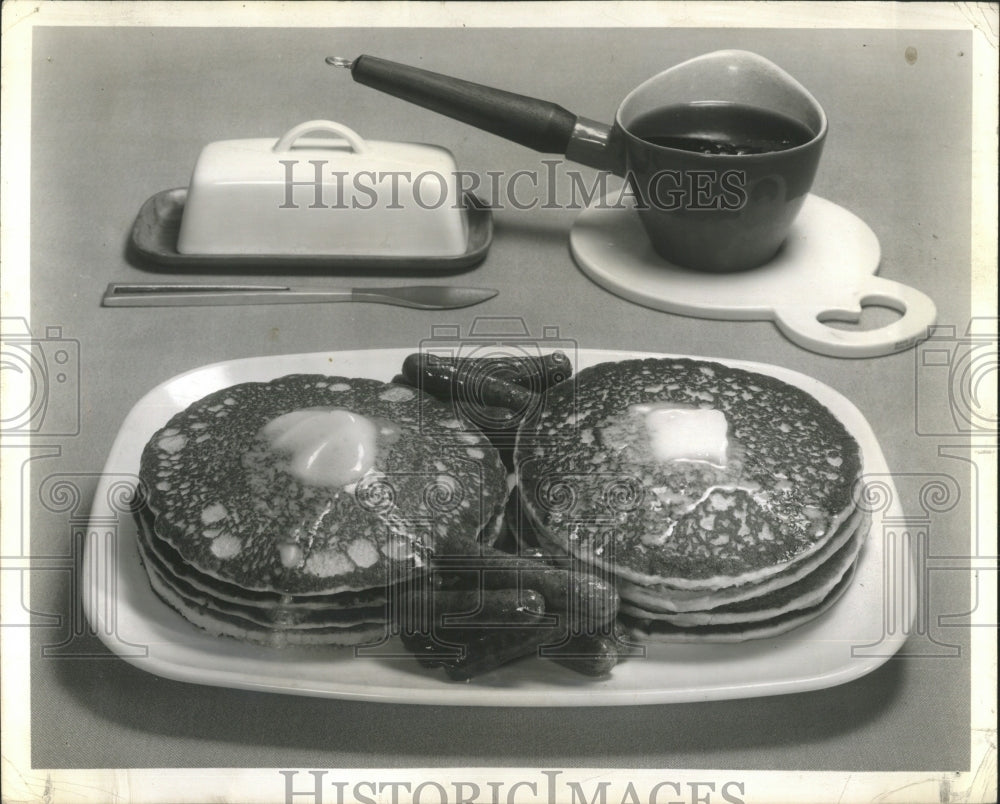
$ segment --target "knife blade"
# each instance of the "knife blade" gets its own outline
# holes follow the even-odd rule
[[[425,310],[455,309],[482,303],[494,297],[500,292],[496,289],[439,285],[357,288],[297,287],[278,285],[146,283],[110,283],[102,298],[102,305],[108,307],[144,307],[195,306],[349,302],[378,303]]]

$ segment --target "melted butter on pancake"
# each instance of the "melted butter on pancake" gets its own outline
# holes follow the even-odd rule
[[[744,450],[738,441],[729,439],[728,421],[723,411],[662,401],[632,405],[599,428],[601,442],[630,461],[650,481],[656,475],[663,483],[648,486],[653,495],[652,507],[667,514],[664,530],[645,534],[641,540],[648,546],[660,545],[670,538],[679,518],[693,511],[710,499],[723,507],[730,505],[730,497],[717,494],[740,491],[752,495],[760,490],[759,485],[743,476]]]
[[[399,438],[400,429],[395,423],[376,417],[368,417],[341,407],[311,407],[290,411],[269,421],[260,429],[259,438],[266,446],[266,453],[279,457],[277,467],[308,487],[333,489],[355,494],[359,481],[380,476],[374,466],[380,453]],[[277,546],[281,565],[287,569],[300,569],[312,575],[324,577],[372,566],[380,559],[376,544],[359,537],[344,549],[334,547],[312,552],[313,534],[320,530],[333,505],[328,502],[316,512],[313,520],[294,527]],[[328,523],[325,527],[332,534],[338,530],[337,523]]]
[[[630,409],[630,414],[643,416],[650,447],[654,458],[661,463],[672,461],[695,461],[704,462],[723,469],[727,461],[727,421],[723,412],[714,409],[690,408],[669,403],[635,404]]]
[[[343,487],[357,481],[373,468],[378,448],[379,436],[391,436],[396,428],[342,408],[318,407],[291,411],[268,422],[262,430],[262,434],[276,452],[287,455],[287,470],[304,483],[316,486]]]

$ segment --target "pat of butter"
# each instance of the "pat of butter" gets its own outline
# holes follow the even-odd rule
[[[667,405],[640,405],[635,408],[636,412],[643,415],[651,451],[658,462],[681,461],[699,461],[722,467],[726,466],[728,445],[727,434],[727,421],[721,410],[682,408]]]
[[[287,413],[267,423],[262,432],[275,450],[288,455],[288,470],[306,484],[336,487],[344,486],[356,481],[372,468],[375,458],[378,429],[375,423],[363,416],[342,408],[308,408]]]

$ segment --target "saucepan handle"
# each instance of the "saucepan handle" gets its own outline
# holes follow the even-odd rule
[[[577,116],[553,103],[524,96],[363,54],[352,61],[351,71],[354,81],[544,153],[565,153],[576,126]]]

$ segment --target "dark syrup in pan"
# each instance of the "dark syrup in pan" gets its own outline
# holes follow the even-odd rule
[[[706,101],[665,107],[637,118],[629,128],[634,135],[654,145],[707,154],[733,155],[756,154],[786,150],[805,144],[816,135],[802,122],[778,112],[736,103]]]

